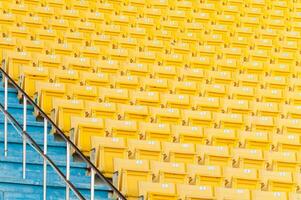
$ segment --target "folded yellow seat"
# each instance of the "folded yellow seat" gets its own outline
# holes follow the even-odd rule
[[[291,91],[300,92],[301,90],[301,80],[297,78],[290,78],[289,81],[289,88]]]
[[[247,189],[234,188],[218,187],[216,188],[215,189],[215,197],[218,199],[223,199],[240,200],[251,200],[252,198],[251,191]]]
[[[115,169],[116,165],[114,165],[114,159],[120,158],[122,159],[126,159],[127,157],[127,148],[125,143],[123,139],[122,138],[106,137],[98,137],[92,136],[91,139],[91,144],[92,150],[90,156],[91,160],[102,173],[107,177],[112,177],[114,172],[115,172],[114,167]]]
[[[238,136],[237,130],[233,129],[228,129],[210,128],[205,128],[204,130],[204,134],[207,139],[206,138],[206,143],[209,144],[216,146],[226,146],[230,148],[232,148],[238,146],[239,138],[239,134]]]
[[[130,94],[128,90],[127,89],[123,89],[107,88],[99,88],[99,89],[98,93],[101,101],[103,102],[120,103],[126,104],[129,103],[130,99]]]
[[[161,103],[164,107],[171,108],[186,109],[190,109],[192,107],[189,95],[167,94],[163,94],[162,97]]]
[[[207,75],[208,77],[207,79],[213,84],[218,84],[229,85],[234,83],[235,79],[234,73],[233,73],[229,71],[209,71]]]
[[[190,180],[190,184],[197,185],[211,186],[214,187],[219,186],[223,186],[224,184],[224,179],[225,179],[223,174],[222,167],[218,165],[201,165],[191,164],[187,164],[187,172],[189,176]]]
[[[301,108],[300,106],[292,105],[283,105],[282,108],[282,116],[285,118],[295,119],[299,119],[301,116]]]
[[[130,159],[149,160],[163,161],[163,156],[161,150],[161,144],[159,141],[147,140],[137,140],[131,139],[127,141],[127,143],[129,151],[129,157]]]
[[[207,165],[211,165],[228,166],[232,166],[232,156],[230,150],[227,146],[215,146],[199,145],[200,144],[196,145],[196,152],[199,157],[199,163]]]
[[[209,97],[221,97],[223,98],[227,96],[228,94],[228,87],[226,85],[220,84],[204,84],[203,86],[202,84],[201,92],[202,96]]]
[[[172,137],[171,128],[169,124],[153,123],[149,123],[141,122],[139,125],[140,136],[141,138],[139,139],[152,140],[163,142],[171,142],[173,138]]]
[[[297,187],[296,182],[294,179],[294,175],[292,172],[276,171],[272,171],[262,170],[261,169],[260,174],[262,185],[263,190],[272,191],[291,192],[296,192]]]
[[[244,129],[246,124],[245,117],[245,116],[241,114],[221,113],[216,113],[214,117],[215,121],[216,124],[217,122],[217,126],[221,128],[226,128],[233,129],[242,130]]]
[[[41,82],[37,82],[35,86],[36,88],[36,92],[34,96],[35,101],[44,112],[50,117],[51,111],[53,108],[53,98],[62,98],[62,99],[66,98],[67,94],[67,89],[65,85],[66,84],[56,83],[51,83]],[[38,112],[39,111],[35,109],[34,112],[35,116],[37,117],[41,114]]]
[[[49,68],[49,71],[59,69],[61,69],[62,65],[62,60],[61,56],[60,56],[56,54],[39,54],[34,58],[36,59],[35,61],[39,67],[45,67]]]
[[[95,118],[75,117],[71,117],[71,121],[70,138],[85,155],[89,155],[91,148],[92,150],[91,140],[94,136],[96,137],[97,136],[101,137],[105,136],[105,130],[104,120],[101,118]]]
[[[93,101],[85,101],[85,108],[88,116],[98,118],[103,118],[118,119],[118,111],[117,104],[113,103],[102,102],[102,103],[97,102]]]
[[[250,189],[248,190],[260,189],[261,185],[260,176],[261,175],[258,171],[257,169],[249,169],[239,168],[225,167],[223,171],[223,173],[225,177],[226,186],[233,188],[242,189]]]
[[[133,90],[138,90],[140,87],[140,79],[138,77],[134,76],[125,76],[127,75],[119,76],[121,75],[114,77],[114,80],[112,77],[113,86],[116,88],[126,89]]]
[[[251,192],[252,198],[254,200],[268,199],[273,200],[288,200],[287,194],[286,192],[278,191],[267,191],[255,190]]]
[[[266,63],[262,62],[264,61],[251,60],[250,61],[244,62],[242,63],[241,70],[249,74],[254,74],[263,75],[266,70]]]
[[[244,131],[242,132],[241,132],[239,137],[240,147],[248,148],[249,149],[253,149],[266,150],[270,150],[272,141],[271,134],[267,132],[263,131]]]
[[[211,127],[215,126],[214,125],[214,117],[212,112],[210,111],[197,111],[187,110],[183,110],[182,116],[183,122],[184,120],[185,125],[194,126]]]
[[[11,10],[12,13],[20,16],[24,16],[28,14],[29,10],[29,8],[26,4],[22,3],[18,4],[19,3],[11,3],[10,5],[9,3],[8,9]]]
[[[141,181],[139,183],[139,196],[146,200],[176,200],[178,199],[178,195],[176,193],[176,188],[174,184],[172,183],[157,183]]]
[[[200,111],[205,111],[218,112],[222,110],[222,103],[223,103],[221,98],[217,97],[204,97],[194,96],[193,98],[192,96],[192,101],[193,109]]]
[[[120,137],[124,138],[125,142],[128,139],[139,139],[139,135],[138,122],[134,121],[124,121],[120,120],[106,119],[105,123],[105,127],[107,134],[108,135],[114,137]]]
[[[91,45],[99,47],[101,50],[102,51],[106,48],[108,48],[112,43],[111,39],[113,38],[110,35],[102,34],[98,32],[95,33],[93,33],[90,35],[91,41]]]
[[[5,67],[6,71],[10,76],[13,80],[17,82],[19,80],[20,72],[20,67],[23,66],[32,66],[32,61],[33,63],[32,56],[29,52],[19,51],[5,51],[3,52],[2,53],[2,58],[6,60],[6,65]]]
[[[262,169],[266,167],[265,158],[263,151],[260,149],[240,148],[234,148],[233,151],[233,166],[236,167],[248,169]]]
[[[273,40],[271,39],[255,39],[254,42],[253,48],[257,50],[265,50],[271,52],[275,47],[273,43]]]
[[[53,19],[50,19],[48,23],[52,28],[52,29],[56,30],[59,34],[60,35],[61,35],[65,32],[67,31],[67,30],[70,26],[69,20],[60,18],[61,19],[57,19],[51,18]]]
[[[300,134],[301,132],[301,120],[299,119],[279,119],[278,123],[279,131],[283,134]]]
[[[295,92],[288,92],[287,95],[287,99],[290,105],[297,105],[297,106],[301,105],[301,93],[297,91]]]
[[[52,106],[53,108],[51,111],[51,117],[52,119],[65,135],[69,136],[70,135],[71,123],[71,117],[77,116],[80,117],[84,117],[85,115],[85,111],[84,102],[81,100],[67,100],[58,98],[54,98]],[[53,132],[56,133],[54,132],[58,131],[53,128]]]
[[[131,94],[133,104],[138,105],[151,106],[155,107],[159,107],[161,104],[161,100],[160,96],[161,96],[159,92],[155,92],[141,91],[136,91]]]
[[[71,98],[74,99],[80,100],[93,101],[97,102],[99,99],[97,87],[93,86],[87,86],[73,85],[70,92],[71,94]]]
[[[257,97],[258,95],[258,99],[262,102],[280,103],[283,103],[285,99],[286,93],[286,91],[278,89],[260,89],[256,92],[258,92]]]
[[[91,63],[93,67],[94,65],[95,67],[97,72],[101,73],[116,74],[120,71],[121,71],[120,66],[120,62],[117,60],[107,59],[109,60],[99,60],[93,61],[93,59]]]
[[[120,45],[121,48],[125,48],[128,49],[130,54],[136,50],[138,46],[138,40],[136,38],[128,36],[129,37],[121,37],[117,38],[116,45]]]
[[[152,117],[152,122],[157,123],[175,124],[180,124],[182,123],[182,119],[180,110],[179,109],[169,108],[157,108],[153,107],[155,108],[150,108],[150,112]]]
[[[194,56],[190,57],[189,61],[188,61],[191,68],[194,69],[204,70],[209,71],[207,70],[212,70],[213,66],[213,64],[214,60],[211,57],[201,54],[206,54],[204,53],[200,54],[202,55],[196,56]],[[198,50],[198,49],[196,50],[200,52],[202,50]]]
[[[162,162],[154,161],[150,161],[150,168],[153,174],[153,181],[155,182],[168,183],[176,183],[187,184],[188,182],[188,176],[186,172],[185,165],[184,163],[168,162]]]
[[[224,101],[224,105],[223,110],[228,113],[239,114],[250,115],[252,111],[254,103],[248,100],[241,100],[231,99],[227,99]]]
[[[142,80],[141,87],[143,90],[153,92],[168,93],[170,90],[170,84],[171,84],[170,80],[165,79],[153,78],[146,78]]]
[[[127,120],[142,121],[146,122],[150,121],[151,114],[149,108],[146,106],[134,105],[118,104],[118,118],[123,120]]]
[[[92,72],[93,70],[93,66],[91,64],[91,60],[89,58],[83,57],[65,57],[64,61],[63,59],[64,65],[67,69],[70,69],[75,70],[79,72],[79,71]]]
[[[52,50],[53,54],[56,54],[60,56],[72,56],[74,52],[73,52],[74,50],[71,44],[66,43],[66,42],[63,43],[59,41],[56,43],[51,43],[50,47]],[[59,33],[59,31],[58,31],[53,28],[57,33],[58,35]]]
[[[80,79],[79,72],[75,70],[64,70],[58,69],[56,70],[51,70],[50,73],[50,77],[52,81],[58,83],[63,83],[67,85],[65,86],[70,86],[70,88],[74,86],[72,85],[78,85],[80,81]]]
[[[1,37],[0,36],[0,40],[1,56],[2,59],[3,53],[1,52],[6,51],[11,51],[15,50],[17,43],[17,42],[16,38],[12,37],[10,37],[5,35]]]
[[[206,61],[208,65],[208,61],[210,61],[209,64],[212,64],[216,56],[216,47],[212,45],[199,45],[198,47],[197,45],[196,52],[197,56],[203,58],[201,59],[196,59],[202,62]],[[209,66],[207,66],[207,69],[212,69],[212,65],[211,67]]]
[[[112,84],[111,83],[110,75],[106,73],[99,73],[85,72],[81,72],[80,75],[81,81],[84,85],[98,87],[108,87]]]
[[[21,44],[23,48],[23,52],[24,51],[31,53],[33,56],[34,57],[38,54],[40,54],[44,52],[46,48],[45,48],[46,46],[44,42],[44,41],[31,38],[31,40],[27,40],[25,39],[19,40],[21,41],[16,44],[20,45]]]
[[[137,63],[125,63],[122,67],[122,71],[124,74],[132,76],[136,76],[144,78],[149,77],[151,73],[151,66],[147,65],[149,64]]]
[[[273,135],[273,139],[272,142],[273,142],[272,146],[274,150],[281,152],[294,152],[298,153],[299,152],[301,147],[300,142],[300,137],[298,134],[294,133],[290,134],[277,134]]]
[[[83,44],[84,40],[84,36],[81,32],[75,31],[68,30],[70,31],[66,32],[65,32],[63,36],[66,42],[74,48],[78,48],[79,46]]]
[[[175,162],[182,163],[186,164],[189,163],[193,164],[198,162],[197,156],[195,150],[195,146],[194,144],[184,143],[177,143],[167,142],[163,142],[162,145],[162,150],[164,157],[164,161],[171,162]]]
[[[197,126],[186,126],[176,125],[172,125],[173,141],[176,142],[182,143],[199,144],[204,144],[205,142],[205,138],[204,131],[203,127]]]
[[[71,24],[69,25],[73,25],[73,21],[76,21],[80,19],[80,14],[78,10],[73,8],[68,8],[70,9],[64,8],[60,13],[62,18],[66,20],[69,20],[67,21]]]
[[[269,169],[275,171],[283,171],[295,173],[300,171],[300,161],[296,152],[267,152],[266,150],[265,155],[266,160],[267,158],[267,169]]]
[[[144,181],[151,181],[152,179],[152,174],[150,170],[149,161],[147,160],[135,160],[123,159],[115,158],[114,161],[114,168],[113,183],[122,193],[126,195],[127,199],[130,198],[137,198],[139,195],[139,182]]]
[[[215,198],[215,192],[213,187],[200,185],[195,185],[181,184],[177,184],[177,194],[178,194],[180,199],[185,199],[189,200],[196,199],[203,199],[214,200]]]
[[[36,91],[36,82],[39,81],[44,82],[48,82],[49,80],[49,73],[48,68],[44,67],[36,67],[25,66],[21,67],[21,75],[19,80],[19,84],[20,86],[26,93],[28,95],[32,98],[33,98]],[[21,98],[22,94],[18,94],[18,97]]]
[[[276,118],[269,116],[249,116],[251,117],[246,117],[246,121],[247,127],[251,130],[256,131],[260,131],[275,132],[277,128],[278,121]]]
[[[0,16],[0,24],[7,25],[8,25],[12,26],[16,21],[17,15],[16,15],[12,13],[1,13]]]
[[[281,112],[287,113],[285,112],[287,111],[283,110],[282,105],[278,103],[266,102],[257,102],[253,104],[254,106],[254,107],[253,111],[255,115],[259,116],[276,117],[280,117],[278,116],[282,113]]]
[[[162,65],[164,66],[155,65],[152,70],[153,70],[153,74],[152,72],[154,78],[165,79],[176,80],[178,77],[178,68],[175,66],[170,66]]]

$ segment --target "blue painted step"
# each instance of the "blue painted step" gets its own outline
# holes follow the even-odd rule
[[[22,179],[22,139],[19,132],[8,122],[8,156],[4,158],[4,116],[0,111],[0,200],[8,200],[20,199],[25,200],[38,199],[42,199],[42,186],[43,180],[42,176],[43,172],[43,160],[33,148],[29,145],[27,145],[27,171],[26,169],[27,179]],[[80,191],[84,195],[86,199],[90,199],[90,178],[87,174],[87,167],[85,163],[76,161],[76,162],[71,158],[70,180]],[[64,142],[56,140],[53,135],[48,134],[48,155],[60,169],[64,174],[66,170],[66,145]],[[47,179],[47,199],[65,199],[65,185],[55,171],[48,164]],[[32,106],[28,104],[27,111],[27,131],[40,147],[43,150],[43,130],[44,132],[43,122],[38,122],[32,114],[33,110]],[[23,105],[19,103],[16,90],[12,88],[8,88],[8,109],[11,114],[19,123],[22,127],[23,121]],[[108,199],[112,191],[103,183],[96,183],[95,199]],[[3,85],[0,83],[0,103],[4,104],[4,94]],[[71,199],[78,199],[71,193]],[[47,130],[50,131],[50,125]]]

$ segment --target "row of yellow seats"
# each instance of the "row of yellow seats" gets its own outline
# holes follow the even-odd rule
[[[262,170],[237,168],[226,167],[222,171],[220,167],[201,165],[188,165],[187,169],[192,176],[190,179],[192,183],[197,185],[222,186],[227,186],[234,189],[261,189],[267,191],[296,192],[298,187],[300,184],[300,173],[283,172]],[[129,197],[137,197],[139,190],[139,181],[151,181],[165,183],[189,184],[189,176],[185,168],[185,165],[181,163],[171,163],[154,161],[140,160],[129,160],[117,158],[114,158],[114,169],[113,182],[119,190]]]
[[[260,200],[264,199],[277,200],[300,200],[300,194],[296,193],[291,193],[290,192],[288,196],[285,192],[274,192],[255,190],[239,189],[225,188],[217,187],[213,188],[209,186],[198,186],[182,184],[164,183],[156,183],[140,181],[139,184],[139,195],[141,199],[147,200],[151,200],[159,198],[162,199],[173,199],[190,200],[194,199],[199,200],[203,199],[210,200],[222,200],[226,199],[237,200]]]
[[[89,146],[87,142],[90,136],[91,142],[90,149],[92,149],[91,156],[96,159],[95,162],[101,169],[107,173],[112,171],[109,160],[113,160],[114,156],[122,158],[163,161],[168,162],[188,163],[193,164],[225,166],[253,169],[264,169],[277,171],[296,172],[300,171],[301,162],[299,152],[300,148],[300,144],[288,144],[286,145],[295,148],[296,151],[265,151],[260,148],[267,148],[270,142],[262,141],[258,138],[253,137],[252,134],[256,134],[256,132],[246,132],[241,134],[241,142],[244,146],[252,148],[244,148],[230,147],[234,139],[223,137],[214,133],[212,128],[208,134],[214,144],[229,146],[219,146],[215,145],[211,146],[205,145],[200,141],[204,140],[201,135],[189,135],[188,131],[178,136],[185,139],[190,137],[191,142],[193,138],[198,144],[188,143],[181,143],[161,142],[157,140],[142,140],[130,139],[126,140],[122,138],[110,137],[101,137],[101,133],[93,134],[82,131],[85,128],[82,122],[82,126],[78,127],[72,139],[76,141],[81,150],[87,150]],[[288,136],[280,135],[274,135],[274,143],[279,142],[278,146],[284,146],[285,142],[289,141],[291,137],[298,138],[297,134]],[[175,130],[178,131],[181,129],[192,129],[188,127],[174,126]],[[221,130],[217,129],[217,132],[222,133],[229,129]],[[258,142],[256,148],[252,143]],[[115,152],[114,155],[110,155],[111,150]],[[83,151],[87,154],[91,150]],[[205,173],[199,168],[200,173]],[[212,173],[216,175],[220,173]],[[177,132],[176,134],[181,134]]]

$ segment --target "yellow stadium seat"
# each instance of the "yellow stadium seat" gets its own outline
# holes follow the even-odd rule
[[[226,179],[226,186],[233,188],[242,189],[250,189],[248,190],[256,189],[260,189],[260,175],[257,169],[237,168],[226,167],[223,172],[224,175]]]
[[[71,124],[70,137],[71,139],[84,154],[88,156],[92,147],[91,142],[92,137],[100,136],[101,137],[105,136],[104,126],[104,122],[102,118],[93,118],[75,117],[71,117]]]
[[[252,61],[244,62],[242,64],[242,70],[249,74],[259,74],[259,75],[263,74],[263,73],[265,69],[265,63],[261,61],[251,60]]]
[[[294,119],[300,119],[301,113],[301,108],[300,106],[290,105],[284,105],[283,108],[282,113],[284,118],[285,117],[286,117]]]
[[[146,106],[135,105],[131,105],[119,104],[118,107],[119,118],[125,120],[145,121],[150,121],[150,115],[149,108]]]
[[[161,143],[157,141],[145,140],[136,140],[130,139],[129,141],[128,139],[129,158],[135,159],[146,160],[154,160],[161,161],[163,160],[163,156],[161,152]]]
[[[17,44],[17,42],[16,38],[12,37],[0,37],[0,48],[2,49],[1,52],[2,55],[2,51],[5,50],[11,50],[11,51],[15,49]]]
[[[266,50],[250,50],[249,53],[249,59],[252,61],[260,62],[264,62],[268,63],[270,61],[269,52]]]
[[[256,190],[252,191],[252,199],[255,200],[267,199],[274,200],[288,200],[287,197],[287,193],[283,192],[275,191],[274,192],[270,191],[265,191]]]
[[[273,48],[273,41],[270,39],[257,39],[255,40],[254,41],[254,48],[258,50],[264,50],[271,51]]]
[[[251,87],[256,88],[258,87],[260,82],[259,77],[257,74],[239,74],[237,77],[238,85],[244,87]]]
[[[200,56],[196,57],[192,56],[189,60],[190,64],[190,67],[194,69],[212,70],[211,69],[213,68],[213,64],[212,59],[208,56]]]
[[[2,13],[1,11],[0,18],[0,24],[3,25],[13,25],[16,21],[17,16],[15,14],[9,13]]]
[[[177,200],[178,198],[178,196],[176,194],[176,189],[174,184],[172,183],[163,183],[143,182],[139,182],[139,196],[146,200]]]
[[[107,133],[107,135],[115,137],[121,137],[125,139],[123,140],[130,139],[137,139],[139,138],[138,131],[138,125],[136,121],[132,121],[126,120],[128,121],[117,120],[111,119],[107,119],[105,122],[105,126]]]
[[[300,134],[301,132],[301,120],[299,119],[279,119],[278,123],[279,125],[280,131],[284,134]]]
[[[83,39],[84,35],[82,33],[75,31],[76,32],[68,31],[70,32],[65,32],[64,34],[64,38],[67,43],[73,47],[77,48],[81,45],[82,45],[84,40]]]
[[[180,76],[183,81],[191,81],[198,82],[202,83],[203,82],[205,78],[205,74],[203,70],[199,69],[198,69],[184,68],[186,69],[182,69],[180,73]]]
[[[205,130],[204,128],[205,137],[206,135],[209,144],[216,146],[228,146],[229,148],[234,147],[236,147],[238,144],[238,135],[236,130],[232,129],[224,129],[210,128],[206,128]]]
[[[35,67],[23,66],[21,70],[22,71],[21,74],[19,81],[21,87],[32,99],[34,96],[35,91],[36,93],[36,82],[39,81],[48,82],[49,78],[49,72],[47,68],[39,67]],[[21,95],[18,96],[21,97]]]
[[[143,122],[139,124],[140,128],[140,133],[142,138],[148,140],[155,140],[163,142],[164,141],[172,141],[172,139],[171,128],[169,124],[153,123],[145,123]]]
[[[224,182],[224,179],[222,167],[218,165],[199,165],[187,164],[187,172],[191,179],[190,183],[192,184],[199,185],[214,186],[214,187],[218,186],[222,186]]]
[[[100,34],[99,32],[95,32],[97,33],[91,34],[90,39],[91,37],[91,43],[93,46],[97,46],[101,48],[103,51],[103,48],[109,47],[111,43],[111,39],[112,39],[111,35],[107,34]]]
[[[86,101],[85,107],[87,112],[88,113],[90,117],[101,118],[106,118],[117,119],[118,111],[117,105],[114,103],[104,103],[92,102]]]
[[[236,59],[221,59],[216,62],[216,67],[219,71],[223,71],[236,72],[238,70],[238,66],[237,66],[238,64]]]
[[[270,169],[274,171],[286,171],[294,173],[294,172],[298,172],[300,171],[299,164],[300,163],[297,157],[297,153],[295,152],[265,152],[265,157],[267,160],[267,169]]]
[[[56,83],[49,83],[37,82],[35,86],[36,87],[35,100],[39,106],[46,114],[50,116],[51,111],[53,107],[53,99],[54,97],[59,98],[65,98],[66,96],[66,87],[64,84]],[[40,114],[36,108],[34,112],[35,116],[39,116]]]
[[[282,103],[284,101],[285,91],[278,89],[259,89],[258,92],[259,99],[263,102],[280,103]]]
[[[244,115],[240,114],[235,114],[221,113],[217,113],[216,116],[216,121],[218,124],[220,128],[238,129],[242,129],[241,130],[245,127]]]
[[[289,199],[294,200],[300,200],[301,198],[301,194],[300,194],[293,192],[291,193],[289,193]]]
[[[159,54],[158,56],[155,52],[149,51],[136,51],[135,54],[135,62],[146,64],[149,64],[154,65],[156,63],[156,59],[158,59]],[[166,71],[170,71],[171,70],[171,66],[170,69],[165,70]],[[163,71],[164,71],[164,68],[162,67],[161,67]],[[170,72],[166,72],[168,73]]]
[[[240,24],[244,27],[251,28],[249,29],[254,29],[258,28],[261,22],[260,18],[258,17],[253,16],[251,17],[247,16],[245,17],[241,17],[240,20]]]
[[[217,111],[221,111],[222,107],[222,100],[220,98],[216,97],[200,97],[194,96],[192,100],[192,104],[194,109],[197,110],[202,111],[200,110],[207,111],[211,111],[215,112]]]
[[[295,134],[275,134],[273,137],[273,149],[274,149],[280,152],[299,152],[301,147],[300,144],[300,137],[299,135],[294,133]]]
[[[50,69],[58,69],[60,68],[62,64],[61,63],[61,57],[58,55],[53,54],[49,54],[43,55],[45,54],[40,54],[36,56],[36,58],[38,66],[42,67],[46,67]]]
[[[233,159],[234,161],[233,166],[241,168],[250,169],[263,169],[265,166],[265,161],[263,152],[259,149],[240,148],[236,148],[234,149],[233,150]]]
[[[174,135],[174,141],[177,142],[184,143],[199,144],[203,144],[205,136],[204,135],[204,131],[202,127],[194,126],[189,126],[173,125],[172,128],[172,132]]]
[[[136,76],[141,77],[146,77],[150,75],[151,74],[150,71],[150,66],[146,64],[138,63],[128,63],[123,66],[123,70],[126,75]]]
[[[10,4],[8,8],[12,13],[20,16],[24,15],[24,16],[28,14],[29,10],[28,6],[26,4],[18,3],[20,4],[16,3],[11,3],[13,4]]]
[[[259,116],[261,117],[255,116],[250,116],[252,117],[248,117],[247,122],[248,126],[254,131],[264,131],[271,132],[275,131],[277,122],[277,119],[273,118],[275,117],[265,116]]]
[[[66,43],[51,43],[51,47],[53,51],[51,51],[55,54],[62,56],[69,56],[73,55],[73,50],[72,45],[65,42]]]
[[[72,98],[75,99],[81,100],[94,101],[98,101],[98,91],[96,87],[92,86],[78,86],[74,85],[71,90],[72,90]]]
[[[125,103],[128,103],[130,99],[130,95],[128,90],[127,89],[109,88],[99,88],[98,95],[99,93],[100,99],[104,102],[121,103],[127,104]]]
[[[210,59],[214,59],[216,57],[215,53],[216,55],[216,50],[217,50],[215,46],[211,45],[199,45],[196,49],[198,55],[204,58],[201,59],[204,60],[208,60],[209,57]],[[207,59],[206,57],[208,57]]]
[[[252,102],[251,102],[247,100],[243,100],[229,99],[224,101],[224,110],[229,113],[239,114],[243,114],[247,115],[251,113],[253,105]]]
[[[20,67],[24,65],[31,66],[32,61],[31,54],[28,52],[22,52],[24,51],[18,52],[12,51],[10,52],[3,52],[3,59],[6,59],[6,65],[5,67],[6,71],[14,81],[18,81],[20,74]]]
[[[53,120],[63,132],[64,134],[68,136],[70,135],[71,123],[71,117],[73,116],[84,117],[85,115],[84,108],[85,110],[84,103],[82,100],[67,100],[55,98],[54,100],[53,98],[53,109],[51,112],[51,116]],[[52,131],[56,131],[55,129]]]
[[[101,56],[102,53],[101,48],[97,47],[92,45],[93,46],[87,46],[87,44],[84,46],[80,46],[79,49],[79,54],[84,58],[86,58],[91,59],[91,63],[92,61],[92,59],[97,59]],[[95,70],[94,68],[93,70]]]
[[[177,77],[177,70],[175,66],[154,66],[153,69],[153,76],[156,78],[168,79],[175,80]]]
[[[54,17],[55,12],[54,8],[51,7],[47,5],[43,6],[36,5],[38,6],[35,6],[33,11],[37,14],[36,15],[42,18],[43,18],[43,22],[45,19],[48,19],[52,17],[53,15]]]
[[[162,151],[164,154],[164,160],[170,162],[189,163],[197,163],[197,157],[195,151],[195,146],[194,144],[184,143],[179,143],[163,142],[162,145]]]
[[[201,92],[202,96],[211,97],[226,97],[228,90],[227,86],[226,85],[218,84],[204,84],[203,86],[202,84]]]
[[[115,78],[114,85],[116,88],[129,89],[133,90],[138,89],[140,85],[140,81],[138,77],[134,76],[116,76]]]
[[[97,167],[105,176],[112,177],[115,170],[114,159],[120,158],[124,159],[127,158],[127,150],[126,145],[123,139],[122,138],[102,137],[98,137],[92,136],[91,141],[91,145],[93,149],[90,156],[92,161]]]
[[[114,161],[114,170],[115,172],[113,178],[113,182],[116,187],[124,194],[126,194],[126,197],[130,199],[131,198],[136,198],[139,196],[140,184],[141,181],[151,181],[152,177],[149,166],[149,162],[146,160],[131,160],[115,158]]]
[[[212,112],[208,111],[200,111],[184,110],[182,116],[183,114],[183,119],[186,125],[195,126],[212,127],[213,127],[214,123],[214,117]]]
[[[204,186],[183,184],[178,184],[177,187],[177,194],[179,195],[180,199],[185,200],[183,199],[190,200],[194,199],[199,200],[203,199],[214,200],[215,198],[215,196],[213,187],[208,186]]]
[[[289,81],[289,89],[291,89],[293,91],[297,92],[301,91],[301,83],[300,79],[296,78],[291,78]]]
[[[133,103],[137,105],[154,106],[160,106],[161,104],[160,96],[159,92],[154,92],[140,91],[136,91],[138,92],[134,92],[132,96]]]
[[[52,70],[50,73],[50,78],[55,82],[59,83],[63,83],[70,86],[74,84],[79,84],[80,81],[79,72],[74,70],[61,70],[57,69],[56,71]]]
[[[185,95],[181,94],[182,95],[174,94],[164,94],[161,101],[163,105],[164,106],[168,108],[188,109],[191,108],[190,96],[189,95]]]
[[[215,192],[217,199],[223,199],[240,200],[251,200],[251,194],[249,190],[245,189],[226,188],[219,187],[217,188],[216,188]]]
[[[151,108],[152,117],[152,121],[156,123],[160,123],[177,124],[181,124],[182,120],[181,119],[181,114],[179,109],[169,108]]]
[[[163,41],[158,39],[154,39],[152,40],[148,40],[144,41],[143,46],[144,44],[145,48],[148,52],[161,53],[162,53],[165,47]],[[151,57],[154,54],[150,54]],[[153,58],[152,59],[153,61]]]
[[[145,78],[142,82],[142,88],[146,91],[154,92],[158,92],[163,93],[163,92],[168,93],[170,89],[170,84],[169,80],[165,79],[161,79]]]
[[[273,171],[261,170],[260,172],[260,176],[262,180],[263,186],[262,188],[265,190],[277,192],[279,191],[286,192],[292,192],[296,191],[296,183],[294,180],[293,174],[290,172],[277,171]]]
[[[80,77],[81,75],[81,83],[85,84],[83,85],[98,87],[106,87],[110,86],[111,82],[110,75],[106,73],[99,73],[85,72],[81,72]]]
[[[293,41],[281,41],[283,42],[279,42],[279,48],[278,46],[279,51],[284,52],[296,53],[296,50],[297,52],[299,46],[297,42]]]
[[[265,39],[271,39],[275,42],[277,39],[277,30],[271,29],[265,28],[267,29],[260,29],[258,32],[258,33],[260,36],[260,38]]]
[[[199,162],[206,165],[213,165],[228,166],[232,165],[232,160],[230,150],[228,147],[224,146],[214,146],[200,145],[196,145],[196,151],[199,156],[200,156],[200,160]]]
[[[269,134],[266,132],[260,131],[262,132],[256,131],[245,131],[240,133],[240,146],[246,148],[253,149],[266,150],[270,150],[271,143],[271,139]]]
[[[198,95],[199,91],[199,87],[198,83],[194,82],[182,81],[176,81],[172,83],[172,91],[177,94],[192,95]]]
[[[154,176],[153,180],[156,182],[169,183],[179,183],[184,184],[188,183],[188,176],[186,172],[185,165],[184,163],[166,162],[151,161],[150,164],[151,171],[152,171]]]
[[[120,71],[120,64],[118,60],[112,60],[108,59],[110,60],[98,60],[93,63],[92,61],[92,65],[96,65],[95,66],[97,70],[97,72],[103,73],[116,74]]]
[[[234,82],[234,78],[232,73],[228,71],[209,71],[208,74],[208,79],[211,80],[211,83],[216,84],[220,84],[229,85]]]
[[[301,93],[297,91],[298,92],[288,92],[287,94],[287,98],[290,104],[293,105],[299,105],[297,106],[301,105]]]
[[[254,105],[254,113],[258,116],[265,116],[274,117],[278,117],[280,113],[280,111],[282,111],[280,104],[276,103],[268,102],[256,102]]]
[[[230,46],[234,48],[242,48],[244,49],[248,47],[249,45],[249,39],[247,37],[243,36],[235,36],[231,39],[230,44]]]

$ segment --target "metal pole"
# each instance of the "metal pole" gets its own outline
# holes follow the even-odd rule
[[[66,156],[66,178],[68,182],[70,178],[70,145],[67,141],[66,145],[67,143]],[[70,186],[66,185],[66,200],[69,200],[70,198],[70,192],[69,187]]]
[[[24,133],[22,135],[23,141],[23,179],[27,178],[26,177],[26,137]],[[24,132],[26,131],[27,123],[27,100],[25,96],[23,96],[23,130]]]
[[[94,192],[95,188],[94,190],[95,180],[95,173],[93,168],[91,168],[91,187],[90,185],[91,189],[91,192],[90,190],[91,196],[91,200],[94,200]]]
[[[47,162],[45,158],[44,157],[43,168],[43,200],[46,200],[47,194]],[[44,155],[47,155],[47,120],[48,119],[44,118],[44,147],[43,151]]]
[[[7,100],[8,92],[8,81],[6,75],[4,78],[4,108],[6,112],[7,110],[8,104]],[[8,151],[7,144],[7,117],[5,114],[4,125],[4,154],[6,158],[7,156],[7,149]]]

